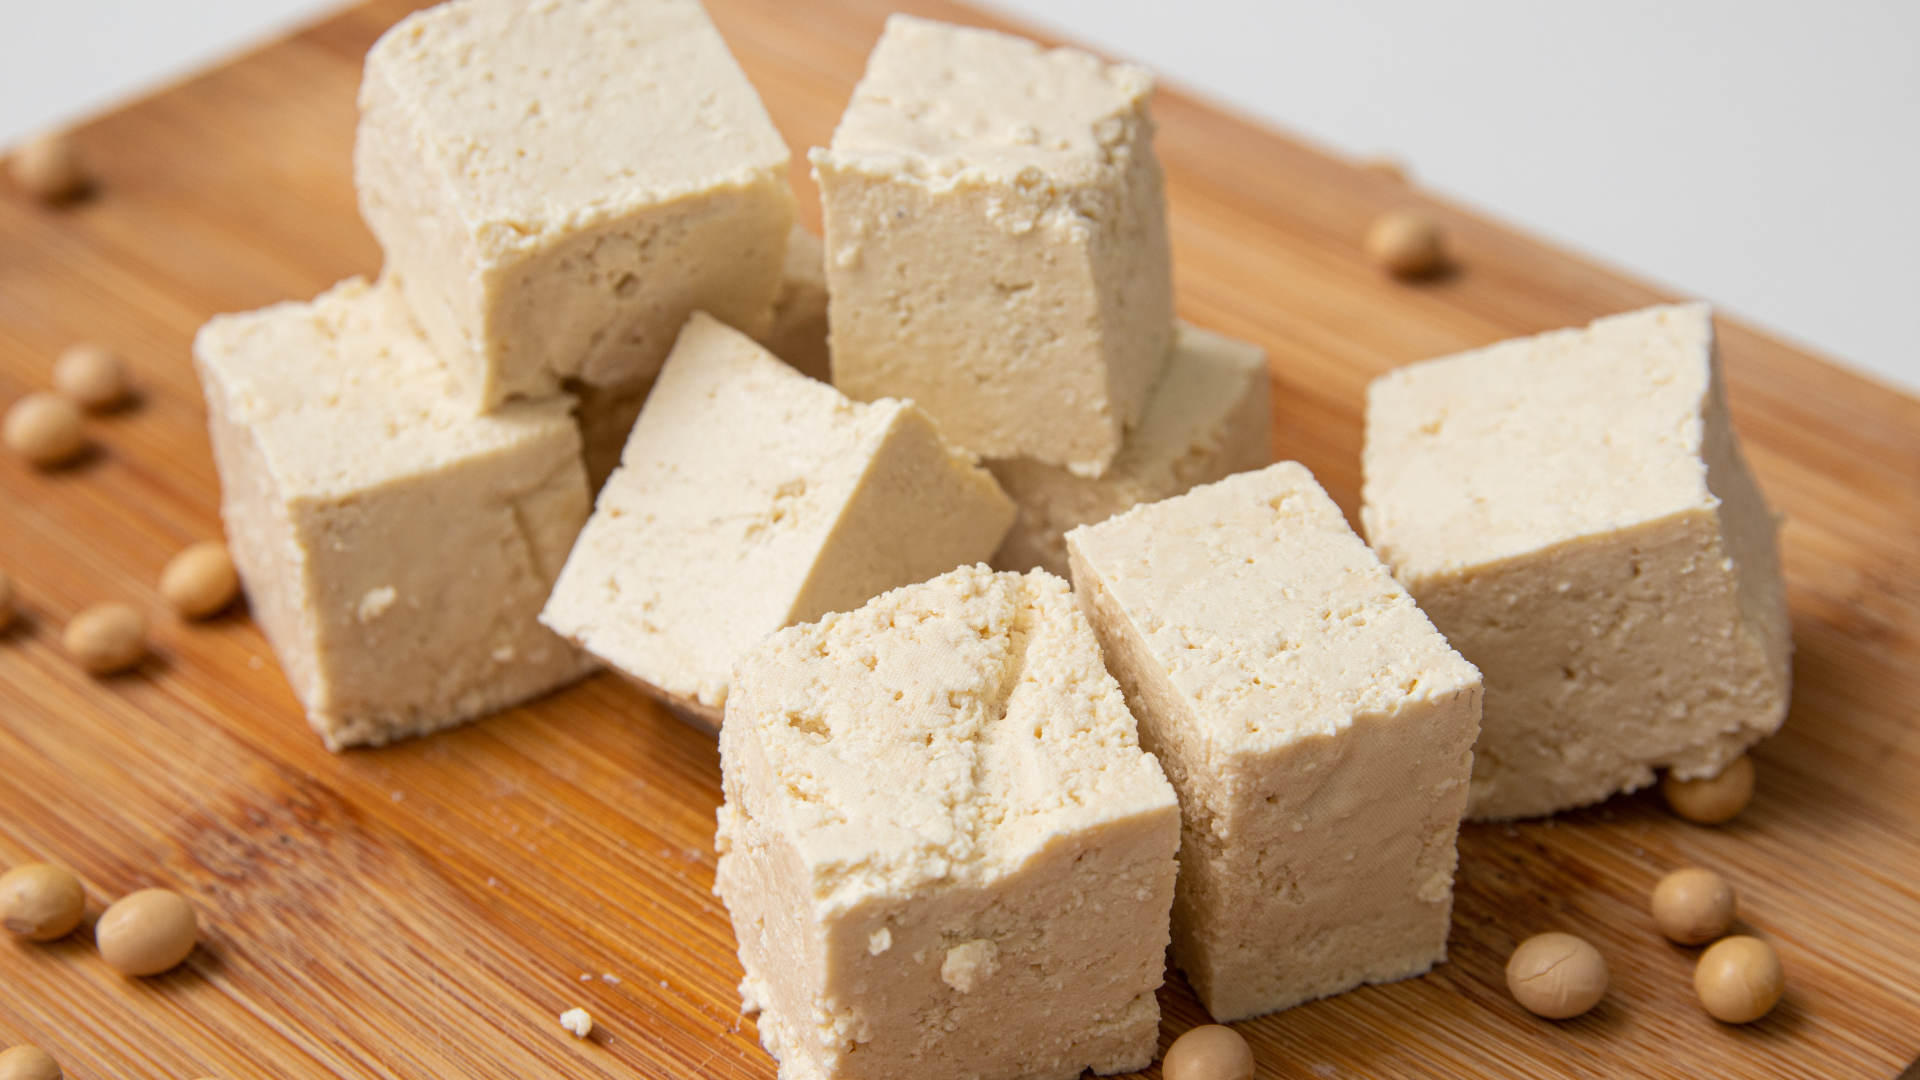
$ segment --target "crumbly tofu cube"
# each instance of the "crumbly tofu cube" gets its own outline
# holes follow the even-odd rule
[[[592,670],[592,663],[536,620],[589,508],[578,435],[564,397],[517,405],[477,418],[455,399],[452,382],[391,285],[354,278],[309,301],[212,319],[195,338],[194,357],[206,398],[227,536],[254,618],[270,641],[312,725],[331,749],[388,741],[457,724],[553,689]]]
[[[854,399],[911,398],[932,414],[948,437],[988,458],[1026,457],[1098,477],[1119,452],[1168,361],[1173,330],[1171,276],[1162,173],[1152,149],[1151,76],[1136,67],[1106,64],[1076,49],[1051,50],[1013,36],[893,15],[829,147],[811,155],[824,202],[834,382]]]
[[[1304,466],[1285,462],[1224,480],[1067,534],[1077,597],[1140,724],[1141,744],[1158,757],[1180,797],[1184,823],[1171,952],[1215,1020],[1228,1023],[1356,987],[1418,975],[1446,958],[1458,824],[1465,801],[1481,704],[1481,677],[1448,644],[1356,534]]]
[[[378,40],[366,59],[354,164],[361,209],[416,317],[479,411],[489,411],[510,398],[551,395],[569,378],[600,387],[631,387],[655,375],[689,313],[697,308],[753,334],[767,330],[793,214],[786,145],[697,0],[455,0],[405,18]]]
[[[783,1080],[962,1076],[985,1080],[1058,1080],[1142,1069],[1154,1058],[1180,826],[1177,801],[1156,761],[1138,746],[1134,722],[1064,581],[1043,573],[1016,575],[974,566],[886,594],[853,612],[782,630],[742,657],[720,737],[725,802],[719,812],[717,890],[730,912],[745,974],[740,991]]]
[[[1363,523],[1370,541],[1438,626],[1487,679],[1486,707],[1467,814],[1476,819],[1519,819],[1581,806],[1650,784],[1661,766],[1688,778],[1714,775],[1784,719],[1790,695],[1790,630],[1772,516],[1743,459],[1728,417],[1708,306],[1663,306],[1403,368],[1373,382],[1367,406]]]
[[[790,233],[781,287],[775,302],[771,329],[761,340],[768,350],[797,370],[820,381],[831,381],[828,318],[828,295],[824,265],[823,241],[796,224]]]
[[[1041,568],[1063,577],[1069,573],[1064,534],[1073,528],[1102,521],[1139,504],[1158,501],[1239,472],[1260,468],[1272,462],[1269,382],[1264,349],[1182,323],[1177,328],[1174,355],[1141,420],[1104,476],[1094,479],[1029,459],[989,460],[986,465],[1020,508],[1014,525],[993,560],[995,569],[1019,571]]]
[[[973,455],[945,444],[931,421],[909,402],[856,403],[785,365],[747,337],[698,312],[688,322],[625,447],[621,466],[608,481],[541,618],[603,661],[663,692],[713,707],[723,706],[734,661],[760,638],[785,626],[856,608],[878,594],[991,556],[1012,521],[1015,507]]]

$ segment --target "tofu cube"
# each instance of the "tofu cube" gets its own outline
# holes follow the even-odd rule
[[[1790,696],[1790,630],[1772,516],[1746,465],[1728,417],[1708,307],[1694,304],[1653,308],[1402,368],[1372,383],[1367,410],[1363,522],[1370,541],[1438,626],[1487,679],[1486,705],[1467,814],[1476,819],[1520,819],[1580,806],[1647,785],[1662,766],[1688,778],[1713,775],[1782,723]]]
[[[793,215],[786,145],[697,0],[454,0],[406,17],[380,38],[366,58],[354,166],[361,209],[415,315],[478,411],[489,411],[510,398],[552,395],[570,378],[598,387],[631,387],[655,374],[691,310],[700,309],[756,335],[767,330]]]
[[[1075,593],[1140,724],[1141,746],[1158,757],[1180,798],[1184,822],[1171,952],[1214,1019],[1228,1023],[1357,987],[1419,975],[1446,958],[1458,824],[1465,801],[1481,704],[1481,677],[1448,644],[1361,540],[1304,466],[1284,461],[1068,533]]]
[[[1177,328],[1175,353],[1145,412],[1106,474],[1096,479],[1026,458],[988,460],[987,466],[1020,509],[1014,525],[992,562],[996,569],[1022,572],[1039,567],[1064,578],[1069,572],[1064,534],[1080,525],[1097,523],[1139,504],[1158,501],[1239,472],[1262,467],[1272,462],[1269,382],[1265,353],[1260,347],[1181,323]]]
[[[216,317],[199,332],[193,352],[206,399],[228,541],[252,610],[313,725],[330,749],[387,742],[460,723],[553,689],[593,670],[592,662],[538,623],[537,616],[589,509],[578,436],[564,398],[516,405],[476,418],[452,396],[452,382],[391,284],[355,278],[306,303],[285,303],[247,314]]]
[[[742,657],[720,737],[725,802],[719,811],[717,890],[730,912],[745,974],[740,991],[783,1080],[963,1076],[986,1080],[1058,1080],[1142,1069],[1154,1058],[1180,824],[1178,804],[1154,758],[1139,748],[1133,720],[1064,581],[1043,573],[1016,575],[974,566],[884,594],[860,609],[780,631]]]
[[[1012,521],[1015,508],[973,455],[945,444],[929,418],[911,404],[888,400],[862,405],[793,370],[740,333],[699,312],[690,319],[645,406],[541,617],[548,625],[622,672],[669,694],[715,708],[724,705],[732,665],[754,642],[784,626],[859,607],[873,596],[991,556]]]
[[[834,382],[854,399],[911,398],[933,415],[949,438],[988,458],[1027,457],[1095,477],[1103,473],[1142,414],[1172,350],[1172,288],[1162,175],[1152,149],[1151,76],[1068,48],[1049,51],[1018,37],[893,15],[828,149],[812,152],[824,206]]]

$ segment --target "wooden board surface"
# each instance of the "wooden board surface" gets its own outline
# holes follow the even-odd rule
[[[719,763],[713,742],[606,675],[534,704],[425,741],[331,756],[308,730],[261,637],[242,612],[193,626],[165,614],[153,582],[169,554],[217,531],[217,487],[187,347],[208,315],[313,295],[344,275],[375,272],[380,256],[355,215],[349,158],[360,57],[407,0],[378,0],[87,126],[79,135],[102,180],[99,197],[65,211],[37,207],[0,180],[0,402],[46,386],[51,357],[71,340],[100,339],[129,356],[143,393],[136,407],[89,424],[98,451],[52,475],[0,457],[0,567],[17,579],[26,617],[0,639],[0,861],[58,859],[87,882],[91,920],[109,898],[154,883],[187,891],[202,915],[204,943],[181,970],[135,982],[104,969],[85,930],[48,947],[0,942],[0,1043],[38,1042],[81,1078],[772,1076],[751,1022],[738,1016],[733,935],[710,890]],[[1759,749],[1759,796],[1745,817],[1719,830],[1678,823],[1646,792],[1552,820],[1464,829],[1451,961],[1420,980],[1360,991],[1241,1025],[1271,1077],[1895,1077],[1920,1049],[1920,404],[1742,327],[1721,325],[1734,414],[1767,494],[1788,517],[1783,543],[1797,638],[1795,706],[1783,733]],[[1350,513],[1357,497],[1363,385],[1393,365],[1647,305],[1657,292],[1169,92],[1158,103],[1183,316],[1268,347],[1274,364],[1277,454],[1306,462]],[[973,23],[986,19],[936,0],[708,0],[715,18],[793,145],[804,216],[819,222],[802,152],[827,139],[890,6]],[[1721,869],[1739,887],[1745,927],[1777,944],[1789,974],[1789,996],[1763,1023],[1733,1029],[1707,1019],[1689,994],[1692,952],[1662,942],[1643,910],[1660,874],[1690,862]],[[1613,990],[1596,1012],[1563,1024],[1528,1017],[1506,997],[1500,971],[1516,940],[1548,928],[1579,931],[1600,945],[1614,972]],[[1393,206],[1425,206],[1445,220],[1460,256],[1459,272],[1417,288],[1383,280],[1357,250],[1370,217]],[[155,655],[132,675],[94,682],[58,652],[58,628],[85,604],[127,599],[153,614]],[[1165,1040],[1202,1018],[1177,975],[1163,992]],[[555,1016],[578,1004],[601,1023],[586,1043],[563,1034]]]

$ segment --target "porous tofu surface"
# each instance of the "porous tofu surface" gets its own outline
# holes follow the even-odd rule
[[[927,181],[951,180],[965,173],[1011,181],[1036,173],[1065,182],[1097,178],[1108,166],[1114,149],[1143,118],[1154,88],[1151,73],[1131,65],[1111,65],[1080,49],[1049,49],[1012,35],[896,14],[891,17],[832,141],[835,158],[877,161]]]
[[[1469,815],[1484,818],[1527,817],[1587,804],[1650,783],[1661,766],[1688,776],[1712,775],[1781,723],[1788,705],[1791,640],[1771,514],[1744,461],[1726,411],[1708,307],[1694,304],[1653,308],[1400,369],[1377,380],[1369,392],[1363,518],[1370,541],[1454,644],[1486,674],[1487,700]]]
[[[996,569],[1019,571],[1040,568],[1063,577],[1069,573],[1064,533],[1080,525],[1096,523],[1141,503],[1154,502],[1236,473],[1262,467],[1272,462],[1269,381],[1265,353],[1260,347],[1183,323],[1178,328],[1174,355],[1144,414],[1106,474],[1096,479],[1024,458],[991,460],[986,464],[1019,507],[1019,517],[992,561]]]
[[[590,670],[591,663],[535,620],[589,509],[579,443],[565,398],[522,404],[479,418],[460,405],[445,371],[390,284],[349,279],[315,300],[214,318],[199,334],[193,350],[208,404],[229,542],[253,609],[316,728],[332,747],[381,742],[469,719],[552,688]]]
[[[1142,744],[1160,759],[1181,799],[1185,824],[1172,953],[1217,1021],[1241,1019],[1369,983],[1417,975],[1445,957],[1457,826],[1466,793],[1480,704],[1479,674],[1445,640],[1355,533],[1305,467],[1287,461],[1210,484],[1067,534],[1076,593],[1140,724]]]
[[[1097,476],[1108,467],[1168,362],[1172,333],[1171,269],[1161,172],[1152,151],[1151,78],[1146,72],[1069,49],[1047,50],[1018,37],[898,15],[891,17],[829,147],[812,153],[823,191],[835,382],[853,398],[910,397],[929,411],[953,440],[991,458],[1023,456]]]
[[[989,556],[1015,515],[1013,505],[972,455],[947,445],[923,412],[900,401],[857,403],[782,363],[743,334],[696,312],[653,389],[541,618],[606,663],[667,693],[712,706],[723,705],[733,662],[760,638],[789,624],[856,608],[875,595]]]
[[[450,377],[412,323],[390,280],[373,283],[354,277],[310,302],[289,302],[248,313],[215,317],[195,343],[200,370],[214,377],[228,421],[250,428],[278,489],[289,497],[342,498],[391,482],[416,477],[446,465],[508,451],[531,442],[566,443],[563,424],[571,403],[563,399],[525,405],[498,417],[476,417],[452,394]]]
[[[454,0],[408,16],[381,37],[367,57],[356,149],[356,182],[363,211],[421,324],[478,406],[489,409],[512,397],[551,394],[566,377],[602,386],[627,386],[654,375],[689,312],[697,307],[753,333],[765,332],[793,217],[785,143],[697,0]]]
[[[726,801],[719,814],[717,890],[731,914],[746,975],[741,991],[784,1078],[935,1076],[1064,1078],[1145,1068],[1154,1056],[1179,824],[1177,802],[1156,761],[1139,748],[1132,718],[1064,581],[1042,573],[1019,575],[972,566],[884,594],[860,609],[775,633],[741,658],[720,739]]]
[[[1402,575],[1417,578],[1495,563],[1564,542],[1716,505],[1702,454],[1703,408],[1709,389],[1710,315],[1703,304],[1662,308],[1601,320],[1589,328],[1557,331],[1398,369],[1376,380],[1369,393],[1365,528],[1376,550]]]

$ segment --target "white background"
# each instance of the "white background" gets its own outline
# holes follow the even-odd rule
[[[1750,320],[1916,392],[1920,385],[1920,197],[1920,4],[1905,0],[1615,0],[1606,4],[1520,0],[992,0],[1001,12],[1155,68],[1171,81],[1340,152],[1399,155],[1434,190],[1686,294],[1703,296]],[[0,0],[0,144],[42,127],[81,118],[325,12],[331,3],[301,0]]]

